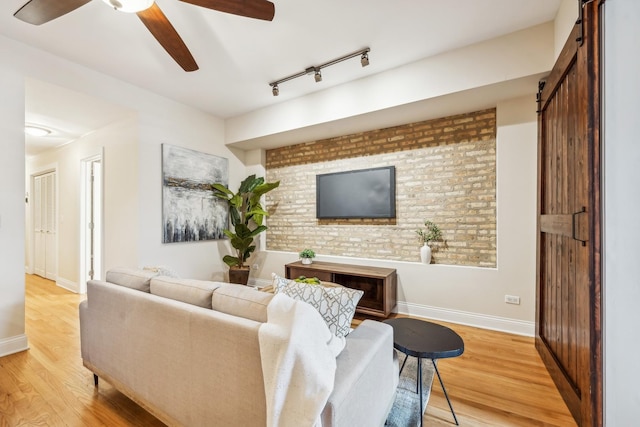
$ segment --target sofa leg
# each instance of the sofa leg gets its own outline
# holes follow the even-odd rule
[[[94,380],[94,386],[97,387],[98,385],[99,378],[98,377],[96,374],[93,374]]]

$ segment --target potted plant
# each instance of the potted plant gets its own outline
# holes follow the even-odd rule
[[[224,230],[225,235],[229,237],[231,245],[235,250],[235,256],[225,255],[222,260],[229,266],[229,279],[230,283],[247,284],[249,275],[249,266],[244,264],[256,247],[253,243],[254,238],[266,230],[267,226],[263,224],[264,217],[269,215],[263,208],[260,200],[263,195],[279,186],[279,182],[265,183],[264,177],[258,177],[254,174],[242,181],[237,192],[232,192],[225,186],[219,183],[213,184],[212,188],[215,196],[229,202],[230,229]]]
[[[438,241],[442,239],[442,233],[438,225],[429,220],[425,220],[424,223],[425,229],[420,229],[416,230],[421,242],[423,245],[420,249],[420,254],[422,263],[429,264],[431,263],[431,248],[428,244],[433,241]]]
[[[316,256],[315,252],[311,249],[305,249],[298,254],[301,259],[302,264],[310,264],[312,263],[312,259]]]

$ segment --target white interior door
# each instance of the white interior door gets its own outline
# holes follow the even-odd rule
[[[102,174],[101,157],[99,156],[83,161],[84,180],[83,185],[83,209],[82,216],[84,239],[83,247],[82,274],[85,282],[89,280],[102,278]]]
[[[57,229],[56,172],[52,172],[34,177],[34,273],[51,280],[57,280],[57,256],[56,239]]]
[[[44,205],[43,203],[42,178],[41,176],[35,176],[33,184],[33,203],[34,201],[33,214],[34,240],[34,273],[45,278],[45,253],[46,247],[45,232],[42,221]]]
[[[102,221],[102,201],[103,197],[102,192],[102,170],[101,161],[94,162],[94,195],[93,199],[94,209],[94,242],[93,246],[94,272],[94,277],[98,279],[102,278],[102,232],[103,228]]]
[[[46,193],[46,226],[45,237],[46,241],[45,258],[45,278],[52,280],[57,280],[57,253],[56,248],[57,228],[56,195],[56,173],[50,173],[45,177]]]

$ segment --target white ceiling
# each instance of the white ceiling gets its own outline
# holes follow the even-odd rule
[[[26,156],[33,156],[49,149],[63,145],[119,120],[126,114],[133,113],[120,106],[113,105],[91,96],[37,80],[27,79],[25,86],[25,123],[50,129],[50,134],[44,137],[25,135],[26,151]]]
[[[201,69],[187,74],[176,64],[154,39],[135,15],[115,11],[100,0],[95,0],[68,14],[41,26],[28,25],[12,16],[27,0],[4,0],[0,8],[0,34],[33,46],[223,118],[233,117],[296,97],[394,68],[440,53],[552,20],[557,13],[561,0],[322,0],[273,0],[276,12],[272,23],[217,12],[175,0],[156,0],[189,48]],[[323,81],[317,84],[310,75],[280,85],[280,96],[273,97],[268,83],[358,50],[370,46],[370,66],[362,68],[357,58],[323,70]],[[31,110],[32,102],[28,100],[26,109]],[[47,115],[45,110],[33,114]],[[79,127],[92,125],[80,122]]]

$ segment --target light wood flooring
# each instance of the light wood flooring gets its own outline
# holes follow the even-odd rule
[[[94,387],[92,374],[82,366],[79,345],[78,304],[84,298],[57,287],[52,282],[36,276],[26,275],[26,330],[31,350],[0,358],[0,426],[163,426],[159,421],[103,381],[98,389]],[[441,360],[438,365],[461,426],[576,426],[534,348],[534,339],[458,325],[447,324],[461,335],[465,342],[465,353],[457,358]],[[424,419],[425,426],[450,426],[454,425],[444,396],[436,379]]]

